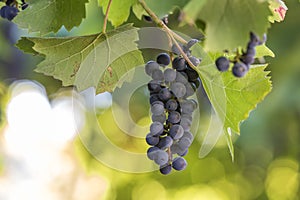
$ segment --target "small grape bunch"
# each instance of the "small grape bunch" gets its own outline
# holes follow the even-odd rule
[[[187,154],[189,146],[190,146],[193,140],[193,135],[190,131],[193,118],[192,113],[198,106],[196,101],[188,98],[194,94],[196,89],[199,87],[201,81],[196,71],[192,69],[184,59],[180,56],[176,57],[171,61],[170,57],[167,53],[162,53],[157,56],[156,61],[149,61],[145,66],[145,73],[153,78],[148,84],[148,89],[150,93],[150,99],[152,118],[153,122],[150,127],[150,132],[146,136],[146,141],[151,147],[148,149],[147,154],[148,158],[160,166],[160,172],[163,174],[168,174],[171,172],[172,168],[178,171],[184,170],[188,164],[183,157]],[[166,67],[172,63],[172,67]],[[200,63],[199,59],[193,58],[198,61]]]
[[[0,16],[5,19],[8,19],[10,21],[14,19],[17,15],[19,11],[19,8],[23,10],[27,8],[28,6],[28,4],[23,0],[21,5],[16,3],[16,1],[6,1],[6,5],[2,7],[1,6],[0,12]]]
[[[234,76],[239,78],[245,76],[248,71],[249,71],[250,67],[250,65],[254,63],[255,59],[255,56],[256,52],[255,47],[262,44],[266,41],[266,37],[262,40],[259,39],[257,35],[256,35],[252,32],[250,32],[250,41],[248,42],[246,51],[241,54],[243,55],[238,55],[234,61],[230,61],[227,57],[223,56],[218,57],[215,62],[216,67],[219,71],[224,72],[228,70],[230,66],[230,62],[233,62],[232,72]]]

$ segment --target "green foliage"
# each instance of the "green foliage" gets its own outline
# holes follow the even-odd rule
[[[223,132],[226,136],[232,157],[233,157],[233,148],[231,136],[231,131],[233,133],[240,134],[240,123],[248,117],[250,112],[255,108],[257,104],[263,100],[266,95],[270,92],[271,86],[270,77],[267,77],[268,72],[265,72],[266,65],[253,65],[246,76],[242,78],[237,78],[232,75],[231,71],[225,72],[220,72],[217,70],[213,60],[204,52],[200,45],[196,45],[193,49],[193,54],[203,58],[203,61],[197,69],[202,81],[204,88],[217,115],[218,119],[223,127]]]
[[[80,91],[89,87],[97,87],[97,93],[108,91],[112,91],[115,87],[120,77],[132,68],[138,66],[144,62],[140,52],[137,50],[137,46],[135,42],[138,38],[137,29],[130,25],[126,25],[105,34],[100,33],[88,36],[64,38],[23,38],[19,42],[17,46],[22,49],[30,53],[37,52],[41,55],[45,55],[45,60],[40,63],[37,68],[36,71],[55,78],[61,80],[64,86],[75,85]],[[27,47],[29,43],[34,45],[31,49]]]
[[[207,39],[206,40],[205,48],[210,51],[221,51],[225,49],[231,50],[239,46],[246,46],[248,39],[249,32],[252,31],[260,36],[267,32],[269,25],[268,17],[270,13],[268,6],[268,3],[261,3],[257,1],[241,0],[232,0],[226,1],[212,0],[206,2],[199,13],[198,18],[206,22],[206,30],[205,30]]]
[[[186,0],[167,0],[163,2],[156,0],[145,0],[147,7],[160,18],[170,13],[169,28],[199,39],[205,38],[203,46],[197,45],[193,48],[193,55],[203,58],[201,64],[197,69],[207,94],[219,120],[222,124],[222,132],[226,134],[229,148],[233,158],[233,149],[231,133],[240,133],[240,123],[246,119],[259,102],[261,102],[271,89],[270,78],[265,71],[266,65],[253,65],[249,73],[243,78],[239,79],[233,76],[231,72],[220,73],[214,65],[215,55],[221,55],[223,50],[244,49],[249,39],[249,32],[251,31],[261,36],[266,32],[270,25],[269,18],[272,14],[269,9],[273,4],[266,1],[230,0],[226,1]],[[64,38],[23,37],[16,46],[29,53],[41,56],[45,59],[38,65],[35,71],[53,77],[62,81],[63,86],[76,86],[80,91],[90,87],[95,87],[97,92],[112,91],[124,81],[130,81],[130,76],[122,77],[131,69],[144,63],[143,57],[135,42],[142,38],[138,38],[138,29],[129,24],[122,26],[128,19],[131,9],[138,19],[142,20],[142,15],[148,14],[138,0],[113,0],[108,13],[108,19],[114,27],[119,27],[105,34],[100,32],[92,35],[68,37]],[[79,25],[85,16],[85,4],[88,0],[64,1],[39,1],[31,0],[29,8],[19,14],[15,21],[21,28],[27,28],[31,31],[38,31],[42,34],[58,31],[63,25],[69,30],[73,27]],[[273,52],[264,45],[256,47],[257,57],[270,56],[274,57]],[[109,0],[99,1],[98,4],[102,7],[103,13],[107,11]],[[104,20],[102,14],[100,19]]]
[[[109,21],[111,22],[113,26],[118,26],[125,22],[128,19],[130,12],[131,7],[136,3],[137,3],[137,0],[119,0],[115,1],[113,0],[111,4],[110,11],[109,15],[108,16]],[[103,9],[103,13],[106,13],[107,5],[108,7],[109,0],[99,0],[99,4],[102,8]]]
[[[63,25],[67,30],[71,30],[72,28],[81,24],[83,18],[85,18],[85,4],[89,0],[66,0],[62,1],[58,0],[50,0],[52,1],[44,0],[30,0],[27,2],[31,5],[28,8],[18,14],[14,21],[19,27],[27,29],[31,32],[39,32],[43,35],[52,32],[57,32]]]

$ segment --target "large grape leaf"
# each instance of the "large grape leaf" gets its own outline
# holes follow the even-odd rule
[[[39,64],[35,70],[36,71],[55,78],[61,80],[64,86],[75,85],[79,91],[83,90],[89,87],[93,87],[97,88],[97,93],[105,91],[111,91],[119,84],[118,81],[126,72],[135,67],[144,63],[141,53],[137,48],[136,40],[138,40],[138,29],[133,27],[130,25],[126,25],[105,34],[101,33],[87,36],[60,38],[35,38],[31,37],[23,38],[18,42],[17,46],[21,49],[25,50],[29,53],[39,52],[37,53],[45,56],[45,59]],[[31,51],[28,46],[29,44],[33,45]]]
[[[206,50],[213,51],[221,51],[225,49],[231,50],[240,46],[246,46],[250,30],[257,34],[261,36],[265,33],[270,25],[268,19],[269,15],[271,15],[267,2],[259,2],[256,0],[222,0],[224,1],[216,0],[209,0],[203,5],[201,10],[198,15],[198,18],[202,20],[206,23]]]
[[[215,113],[213,120],[217,120],[211,124],[215,127],[216,123],[220,128],[219,130],[226,135],[227,141],[233,159],[233,147],[231,137],[232,133],[240,134],[240,123],[248,117],[250,112],[255,108],[257,104],[263,100],[266,95],[271,91],[271,84],[270,77],[267,76],[268,72],[264,71],[267,65],[253,65],[247,75],[242,78],[237,78],[232,75],[231,71],[224,72],[220,72],[217,70],[213,60],[206,54],[200,45],[195,45],[192,51],[193,55],[204,58],[202,62],[197,68],[205,90],[208,96]],[[200,152],[200,157],[205,156],[212,148],[216,141],[211,140],[217,140],[218,133],[218,129],[214,128],[210,133],[209,131],[204,142],[204,149],[202,148]]]
[[[112,0],[110,8],[108,15],[108,19],[112,24],[114,26],[118,26],[120,25],[128,19],[130,12],[131,7],[138,2],[136,1],[138,0]],[[99,4],[102,8],[103,9],[103,13],[106,13],[106,11],[108,4],[110,0],[99,0]]]
[[[85,4],[89,1],[87,0],[33,0],[28,0],[29,5],[24,11],[20,12],[14,20],[13,20],[19,27],[27,29],[31,32],[39,32],[43,35],[52,32],[57,32],[63,25],[67,30],[71,30],[74,26],[79,26],[86,13],[85,10]]]
[[[149,7],[157,16],[161,18],[166,15],[169,14],[177,7],[181,8],[182,7],[191,0],[163,0],[163,2],[160,0],[145,0],[146,3]],[[140,4],[135,4],[133,7],[133,11],[137,18],[141,19],[142,15],[144,14],[148,15],[141,6]]]

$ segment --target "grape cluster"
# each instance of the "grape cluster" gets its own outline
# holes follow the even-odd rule
[[[10,21],[14,19],[14,17],[16,17],[19,11],[19,8],[23,10],[27,8],[28,6],[28,4],[23,0],[22,0],[22,4],[19,6],[17,2],[14,0],[7,0],[5,6],[1,7],[0,11],[0,15],[1,17],[9,20]]]
[[[190,130],[193,118],[192,115],[193,111],[197,108],[197,103],[194,99],[187,99],[194,94],[196,89],[199,87],[201,81],[196,71],[190,67],[186,61],[180,56],[176,57],[171,61],[170,57],[167,53],[162,53],[157,56],[156,61],[149,61],[145,67],[145,72],[154,79],[148,83],[148,89],[150,93],[150,99],[152,118],[153,122],[150,127],[150,132],[146,136],[146,141],[151,147],[147,150],[147,157],[160,166],[160,172],[163,174],[168,174],[171,172],[172,168],[178,171],[186,169],[187,164],[186,160],[182,157],[187,154],[188,148],[191,144],[193,140],[193,136]],[[172,67],[166,67],[172,62]],[[192,57],[200,63],[199,59]]]
[[[266,39],[265,38],[261,41],[252,31],[250,34],[250,41],[248,42],[246,51],[240,56],[237,56],[237,60],[233,61],[234,64],[232,68],[232,72],[235,77],[242,77],[246,75],[250,68],[250,65],[254,63],[255,57],[256,52],[255,47],[264,43]],[[223,72],[228,70],[230,66],[230,62],[231,62],[228,58],[224,56],[221,56],[217,58],[215,62],[216,66],[219,71]]]

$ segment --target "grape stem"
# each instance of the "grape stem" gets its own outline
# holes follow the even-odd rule
[[[182,55],[183,57],[188,63],[190,67],[196,70],[196,68],[190,60],[186,54],[185,54],[180,46],[177,41],[178,41],[184,44],[187,44],[187,41],[183,38],[170,29],[162,20],[158,18],[154,12],[149,8],[144,0],[139,0],[140,5],[143,7],[143,8],[150,16],[155,23],[164,30],[171,39]]]
[[[102,32],[105,33],[106,33],[107,22],[108,20],[108,15],[112,1],[113,0],[109,0],[106,10],[104,21],[103,26]]]

